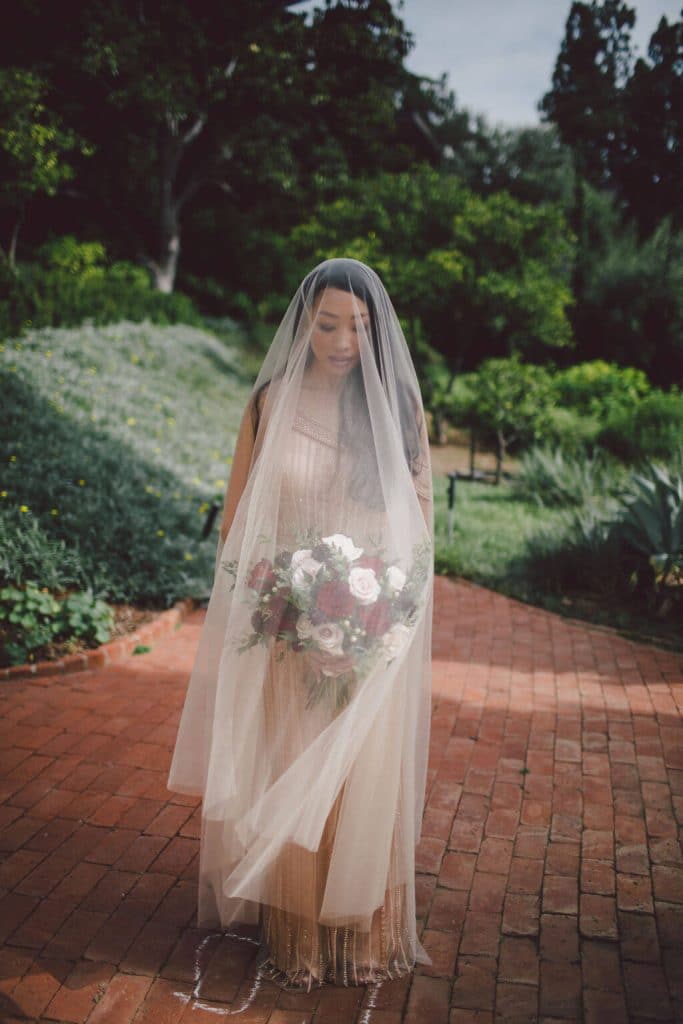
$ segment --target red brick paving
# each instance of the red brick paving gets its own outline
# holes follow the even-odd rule
[[[408,978],[363,990],[325,988],[307,995],[286,993],[254,976],[254,944],[194,927],[199,821],[198,802],[166,791],[165,784],[177,723],[204,613],[198,610],[147,654],[94,670],[5,682],[0,687],[0,1003],[1,1019],[98,1024],[209,1024],[228,1017],[247,1024],[428,1024],[683,1022],[683,657],[508,600],[478,587],[439,579],[435,603],[433,724],[428,796],[418,856],[417,894],[422,940],[434,961]]]

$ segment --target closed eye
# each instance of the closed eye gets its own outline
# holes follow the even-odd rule
[[[319,329],[326,333],[330,333],[336,330],[336,325],[327,325],[319,322]],[[365,321],[363,321],[363,326],[365,331],[367,332],[369,328],[369,324]],[[358,326],[354,323],[352,330],[358,334]]]

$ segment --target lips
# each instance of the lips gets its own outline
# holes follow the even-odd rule
[[[352,361],[353,361],[351,357],[345,358],[329,356],[329,360],[332,365],[339,367],[345,367],[351,365]]]

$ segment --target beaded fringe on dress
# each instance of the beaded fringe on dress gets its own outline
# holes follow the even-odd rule
[[[413,969],[407,920],[408,908],[398,853],[404,848],[400,814],[396,813],[384,902],[373,914],[371,920],[361,924],[333,926],[320,924],[319,919],[334,841],[335,831],[344,793],[343,786],[329,813],[318,849],[313,851],[291,843],[285,845],[271,870],[268,888],[270,897],[261,907],[262,974],[286,988],[310,988],[327,983],[346,986],[367,984],[404,975]],[[273,660],[265,688],[266,734],[292,700],[302,699],[302,680],[299,656],[288,651],[283,658]],[[282,768],[304,738],[293,733],[288,737],[292,745],[289,750],[281,749]]]

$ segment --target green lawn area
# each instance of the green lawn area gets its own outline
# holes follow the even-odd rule
[[[683,650],[680,621],[660,618],[629,594],[608,585],[598,589],[593,575],[587,572],[580,588],[557,592],[544,577],[542,569],[529,572],[532,564],[531,543],[542,532],[561,537],[566,528],[562,510],[542,506],[520,499],[511,482],[495,486],[490,483],[458,481],[452,544],[448,544],[447,523],[447,478],[435,475],[434,486],[435,500],[436,570],[442,574],[462,577],[526,602],[572,617],[615,628],[636,640],[650,639],[677,650]]]
[[[436,477],[434,483],[435,505],[436,565],[439,571],[462,576],[493,587],[511,592],[518,592],[523,580],[512,578],[511,569],[526,553],[528,541],[544,526],[560,521],[560,512],[518,499],[515,495],[511,483],[502,483],[497,486],[481,482],[458,481],[456,495],[453,537],[452,544],[448,545],[447,518],[447,480]]]

